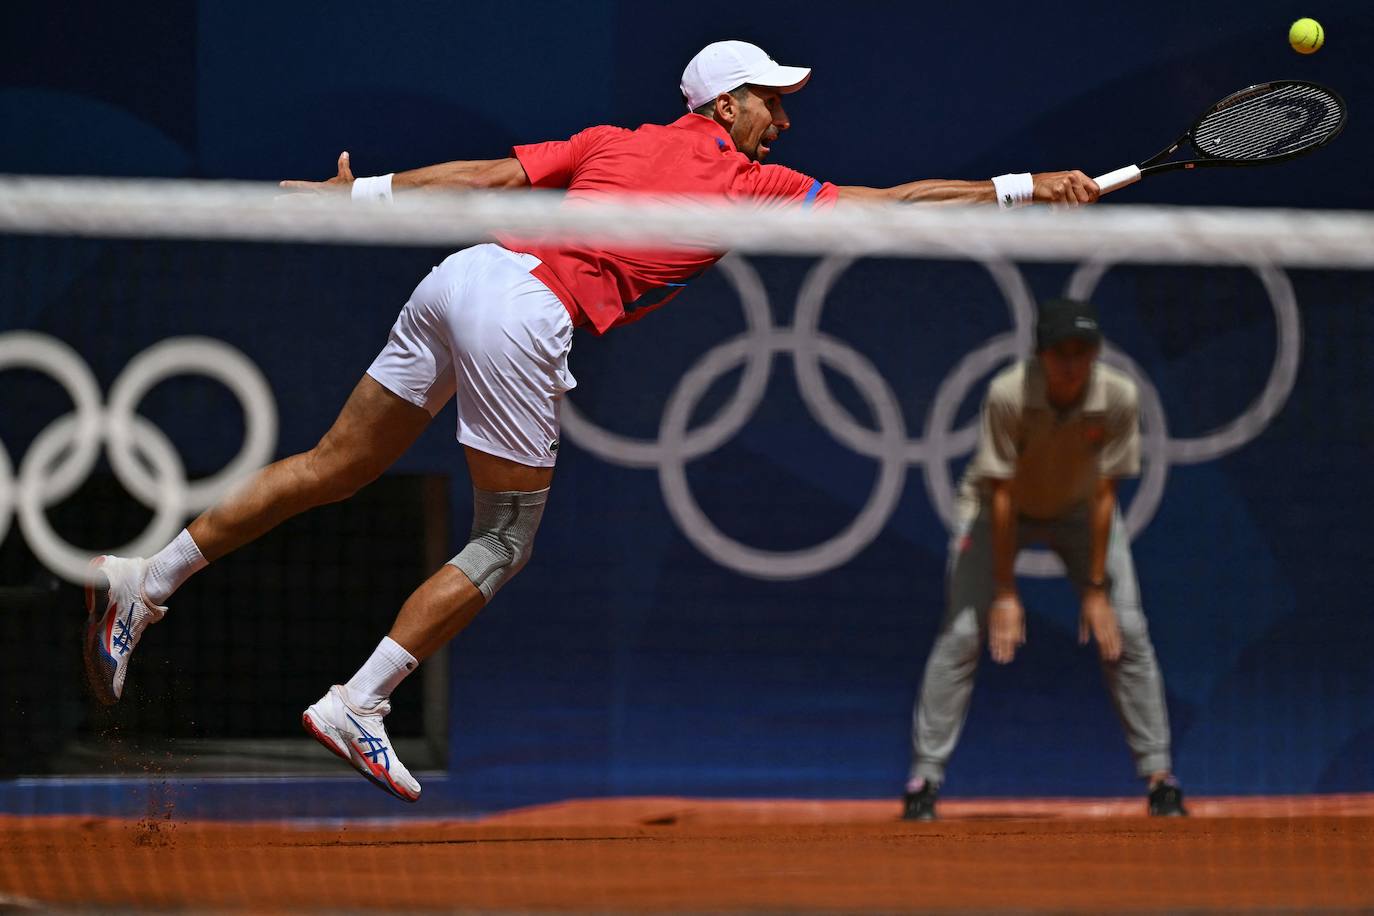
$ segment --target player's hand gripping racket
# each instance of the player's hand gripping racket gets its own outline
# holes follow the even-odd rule
[[[1205,113],[1171,145],[1139,165],[1129,165],[1094,179],[1103,194],[1133,183],[1146,176],[1172,170],[1230,166],[1256,166],[1288,160],[1325,146],[1341,132],[1348,116],[1344,99],[1332,90],[1311,82],[1288,80],[1254,85],[1225,97]],[[1165,162],[1186,140],[1197,153],[1199,158]]]

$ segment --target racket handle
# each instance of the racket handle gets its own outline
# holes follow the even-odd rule
[[[1102,194],[1105,194],[1140,180],[1142,176],[1140,168],[1134,164],[1107,173],[1094,179]]]

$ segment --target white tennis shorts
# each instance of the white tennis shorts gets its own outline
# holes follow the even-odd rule
[[[531,466],[549,467],[555,464],[559,442],[559,411],[562,395],[577,384],[567,366],[574,328],[562,302],[529,271],[542,263],[533,255],[511,252],[496,244],[481,244],[449,256],[420,283],[400,312],[386,345],[368,369],[368,374],[393,393],[435,415],[457,391],[457,441],[475,449]]]

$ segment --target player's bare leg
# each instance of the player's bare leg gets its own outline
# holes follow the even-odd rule
[[[345,499],[374,480],[408,449],[433,418],[428,412],[394,394],[369,376],[363,375],[332,426],[313,449],[278,461],[260,470],[222,502],[203,513],[187,529],[206,561],[214,561],[265,533],[287,519],[313,507]]]
[[[418,659],[422,660],[444,645],[466,627],[486,603],[486,598],[465,574],[453,565],[446,564],[414,592],[402,607],[389,636]],[[537,492],[549,489],[554,468],[533,467],[465,447],[473,486],[478,490],[493,492]]]
[[[394,753],[382,719],[390,712],[390,694],[423,660],[442,647],[473,620],[499,586],[523,566],[541,513],[554,468],[532,467],[466,447],[475,496],[473,539],[461,553],[429,578],[406,600],[391,630],[364,665],[346,685],[336,685],[302,715],[303,725],[321,744],[345,760],[380,788],[406,801],[417,801],[422,788]]]
[[[257,472],[221,502],[205,512],[165,548],[151,558],[100,556],[93,561],[85,598],[88,617],[83,646],[87,678],[95,697],[110,705],[121,697],[131,656],[145,629],[162,618],[168,597],[196,571],[306,509],[347,498],[390,466],[414,441],[432,419],[427,410],[406,402],[366,374],[354,389],[331,428],[314,448],[274,463]]]

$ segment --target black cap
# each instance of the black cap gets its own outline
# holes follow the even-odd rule
[[[1050,348],[1067,339],[1076,338],[1098,343],[1102,339],[1096,307],[1091,302],[1063,299],[1052,299],[1041,304],[1036,329],[1036,352]]]

